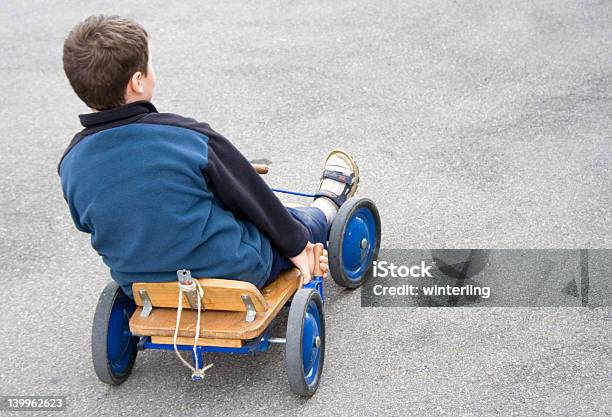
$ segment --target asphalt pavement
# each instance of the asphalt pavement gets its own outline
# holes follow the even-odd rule
[[[70,138],[80,127],[76,115],[86,110],[71,90],[62,72],[61,53],[63,39],[74,23],[94,13],[114,13],[138,19],[150,33],[158,84],[154,101],[159,110],[196,117],[226,135],[251,159],[269,159],[271,171],[267,178],[271,185],[309,192],[315,188],[326,151],[336,147],[348,149],[358,160],[362,174],[359,195],[371,197],[381,210],[384,248],[611,248],[612,239],[612,2],[566,0],[499,2],[476,1],[282,2],[43,1],[31,2],[5,0],[0,3],[0,235],[0,395],[67,395],[68,406],[62,416],[231,416],[235,415],[340,416],[612,416],[612,311],[608,308],[361,308],[359,291],[345,291],[327,282],[327,354],[322,382],[316,395],[308,400],[291,395],[286,379],[282,346],[252,358],[208,354],[214,365],[203,383],[191,383],[188,372],[170,352],[146,352],[139,356],[131,378],[120,387],[107,387],[96,379],[90,359],[90,329],[97,298],[110,276],[85,236],[73,228],[55,167]]]

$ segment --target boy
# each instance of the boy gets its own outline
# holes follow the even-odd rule
[[[317,196],[311,207],[285,208],[241,153],[225,138],[207,124],[173,114],[159,113],[151,103],[155,82],[147,32],[136,22],[118,17],[101,15],[88,18],[73,28],[64,43],[63,62],[65,73],[74,91],[93,112],[79,116],[84,129],[75,135],[60,161],[59,168],[63,192],[75,224],[79,230],[91,234],[91,242],[125,293],[131,297],[131,283],[141,281],[157,282],[175,280],[178,268],[190,269],[194,276],[247,280],[260,288],[277,277],[281,271],[294,265],[300,270],[304,282],[309,282],[314,266],[313,242],[325,242],[330,224],[340,205],[356,192],[359,171],[352,157],[341,151],[334,151],[328,156]],[[327,252],[318,261],[325,274],[328,269]]]

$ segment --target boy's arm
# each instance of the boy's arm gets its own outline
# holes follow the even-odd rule
[[[300,254],[308,242],[308,232],[288,211],[255,170],[249,161],[233,146],[231,142],[219,134],[209,136],[208,147],[208,164],[204,171],[215,194],[234,214],[251,222],[261,231],[266,234],[282,256],[289,258]]]

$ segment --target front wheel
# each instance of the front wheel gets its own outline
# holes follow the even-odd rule
[[[288,379],[291,391],[298,395],[305,396],[312,396],[317,390],[320,380],[323,366],[325,349],[325,326],[322,300],[318,292],[312,289],[301,289],[295,295],[292,301],[289,313],[286,336],[286,360]]]
[[[102,382],[112,385],[121,385],[129,376],[136,358],[138,337],[133,337],[129,329],[129,320],[136,308],[134,301],[125,295],[116,282],[109,282],[101,294],[95,311],[92,329],[92,356],[94,369],[98,377]]]
[[[381,238],[381,223],[378,209],[372,200],[365,198],[353,198],[347,200],[340,208],[332,224],[329,236],[329,267],[331,275],[336,284],[348,288],[357,288],[362,285],[372,267],[373,261],[377,259]]]

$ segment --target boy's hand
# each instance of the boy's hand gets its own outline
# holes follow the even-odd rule
[[[308,242],[306,246],[302,251],[302,252],[294,257],[289,258],[292,263],[300,270],[302,276],[303,284],[306,284],[311,281],[312,275],[314,271],[314,243]],[[327,278],[328,266],[328,254],[327,250],[324,250],[322,255],[318,261],[323,272],[323,278]]]

